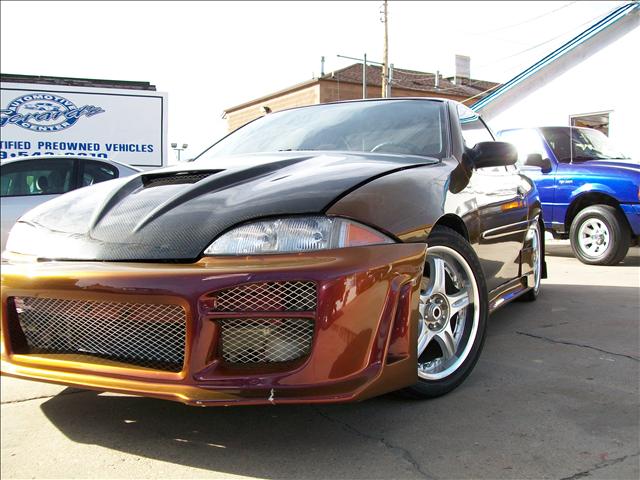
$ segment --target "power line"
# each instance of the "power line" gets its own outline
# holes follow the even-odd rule
[[[575,31],[575,30],[593,22],[603,17],[599,15],[586,21],[560,34],[542,42],[510,55],[503,57],[485,64],[475,67],[479,69],[494,65],[501,62],[518,56],[522,54],[527,53],[562,37],[570,34]]]
[[[524,21],[514,24],[502,27],[489,31],[477,33],[473,33],[473,35],[485,35],[506,30],[529,23],[533,22],[540,19],[564,9],[578,2],[576,1],[572,1],[560,7],[553,10],[534,17],[528,19]]]

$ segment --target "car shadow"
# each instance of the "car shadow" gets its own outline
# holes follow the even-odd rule
[[[355,404],[199,408],[155,399],[89,392],[71,393],[69,389],[41,404],[40,408],[49,421],[72,442],[98,446],[126,454],[214,472],[264,478],[420,478],[446,475],[446,449],[428,448],[449,437],[461,450],[478,448],[487,441],[483,433],[497,426],[489,411],[498,403],[501,417],[523,418],[526,428],[534,428],[537,419],[522,417],[521,411],[530,407],[531,392],[526,390],[532,376],[547,375],[542,372],[513,378],[503,374],[534,353],[522,348],[522,342],[535,347],[553,342],[563,345],[588,347],[587,352],[610,352],[637,355],[638,336],[629,333],[637,320],[631,306],[638,296],[636,288],[570,285],[548,285],[535,303],[512,303],[491,316],[485,349],[476,368],[462,386],[444,397],[425,401],[412,400],[395,395],[387,395]],[[602,336],[602,317],[608,320],[608,336]],[[607,298],[610,303],[594,306],[593,298]],[[503,397],[512,399],[506,404],[495,400]],[[556,448],[564,452],[564,440]],[[523,389],[522,398],[513,395]],[[434,476],[430,468],[440,470]]]
[[[555,242],[547,243],[545,247],[545,254],[552,257],[571,258],[575,258],[575,257],[567,240],[566,242]],[[617,266],[625,267],[632,266],[640,266],[640,247],[631,247],[627,255],[622,262],[616,265]]]
[[[392,425],[394,417],[402,410],[409,415],[411,410],[424,408],[418,401],[387,395],[359,404],[329,405],[324,406],[298,405],[198,408],[163,400],[87,392],[68,394],[64,391],[40,405],[42,412],[61,432],[74,442],[96,445],[128,454],[206,470],[260,478],[341,478],[348,472],[350,478],[389,478],[393,471],[389,468],[396,462],[404,464],[403,458],[392,451],[378,451],[383,440],[366,431],[373,414],[386,425]],[[403,478],[419,478],[418,472],[399,474]],[[354,470],[353,461],[363,462]]]

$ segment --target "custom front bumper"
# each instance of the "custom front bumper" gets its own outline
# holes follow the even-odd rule
[[[416,346],[419,287],[426,253],[425,244],[394,244],[308,253],[249,257],[210,257],[190,265],[76,262],[9,263],[2,266],[1,372],[6,375],[85,388],[162,398],[199,406],[213,405],[351,401],[367,398],[416,383]]]

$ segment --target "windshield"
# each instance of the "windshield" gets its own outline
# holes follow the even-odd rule
[[[235,131],[211,147],[198,157],[197,162],[222,156],[264,152],[317,150],[392,153],[442,158],[445,154],[445,102],[421,100],[388,100],[317,105],[269,114]]]
[[[547,127],[540,130],[559,162],[568,163],[572,161],[583,161],[605,159],[619,159],[628,158],[614,146],[607,136],[597,130],[581,128],[561,127]]]

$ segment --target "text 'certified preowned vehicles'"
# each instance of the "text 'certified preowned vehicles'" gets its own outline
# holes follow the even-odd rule
[[[625,258],[630,245],[637,244],[640,233],[640,162],[628,158],[618,150],[604,134],[594,129],[570,127],[542,127],[504,130],[498,133],[500,139],[514,144],[518,151],[518,163],[522,172],[536,183],[543,207],[545,226],[556,238],[569,239],[575,256],[585,264],[615,265]]]
[[[0,168],[1,249],[4,249],[9,232],[17,219],[29,210],[64,193],[83,187],[113,179],[132,175],[139,172],[139,169],[104,159],[94,159],[83,156],[34,156],[30,157],[3,161]]]
[[[355,401],[402,388],[416,397],[433,397],[457,387],[473,369],[483,347],[488,313],[516,297],[535,299],[545,270],[540,205],[534,184],[515,169],[516,152],[512,145],[496,142],[482,121],[464,106],[451,101],[431,99],[390,99],[317,105],[270,114],[239,129],[205,151],[194,163],[142,174],[69,193],[30,212],[17,223],[9,237],[2,279],[2,373],[80,387],[150,396],[201,405]]]

